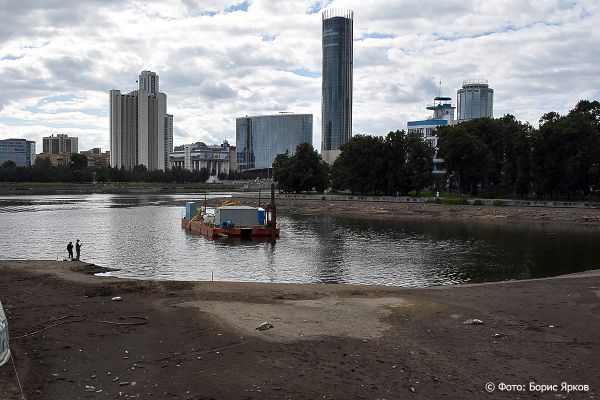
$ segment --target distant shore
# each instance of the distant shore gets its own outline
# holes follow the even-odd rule
[[[488,395],[485,384],[570,384],[590,387],[587,392],[571,392],[568,398],[594,398],[600,394],[596,371],[600,370],[600,313],[600,270],[553,278],[525,281],[415,289],[393,287],[313,284],[276,284],[129,280],[89,275],[103,268],[79,262],[35,261],[0,261],[0,296],[10,323],[11,347],[26,399],[109,398],[242,399],[344,399],[445,398],[478,399]],[[0,399],[20,399],[19,390],[11,364],[0,367]],[[528,388],[518,395],[523,399],[544,397]],[[254,329],[267,320],[274,328],[263,331]],[[515,398],[514,393],[494,393],[497,398]],[[469,319],[481,319],[482,325],[464,324]]]
[[[412,201],[406,201],[392,197],[363,197],[306,195],[298,196],[277,194],[276,198],[280,213],[308,215],[341,216],[362,219],[375,219],[395,221],[410,220],[441,221],[483,224],[519,226],[529,229],[539,229],[557,231],[600,231],[600,208],[582,207],[543,207],[441,204],[417,201],[422,199],[416,198]],[[241,184],[216,184],[170,185],[132,183],[128,184],[31,184],[5,184],[0,184],[0,196],[103,194],[155,194],[159,195],[180,194],[195,196],[208,192],[231,192],[233,197],[228,198],[250,205],[258,205],[259,201],[256,188],[250,186],[241,191]],[[263,188],[260,203],[264,206],[269,200],[268,189]],[[220,199],[209,199],[209,205],[216,205]]]

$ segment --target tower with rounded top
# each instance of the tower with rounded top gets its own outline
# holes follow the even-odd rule
[[[321,154],[324,160],[331,165],[340,152],[340,146],[347,142],[352,137],[352,96],[353,74],[353,11],[346,9],[328,9],[323,11],[322,16],[322,121]]]

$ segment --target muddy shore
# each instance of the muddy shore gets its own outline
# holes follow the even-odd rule
[[[144,398],[169,399],[303,399],[572,398],[592,399],[599,397],[600,345],[600,271],[539,280],[418,289],[351,285],[226,283],[222,282],[167,282],[128,280],[94,276],[85,272],[98,271],[98,267],[78,262],[35,261],[0,261],[0,296],[9,320],[12,354],[27,399],[99,399]],[[19,390],[12,363],[0,367],[0,399],[20,399]],[[487,393],[484,386],[488,383],[526,386],[524,391]],[[558,391],[542,394],[530,390],[529,382],[558,386]],[[561,382],[590,387],[586,392],[561,390]],[[262,332],[254,329],[267,320],[274,328]],[[473,317],[484,321],[480,326],[463,323]]]

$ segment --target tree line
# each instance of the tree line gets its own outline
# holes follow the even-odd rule
[[[273,178],[283,192],[309,192],[313,190],[320,192],[327,188],[340,192],[347,191],[354,194],[391,195],[405,195],[414,190],[417,194],[424,189],[457,191],[461,194],[476,195],[487,197],[526,197],[533,195],[539,198],[571,198],[588,196],[592,193],[600,193],[600,102],[582,100],[566,115],[550,112],[543,115],[537,129],[509,114],[497,119],[481,118],[454,125],[437,127],[438,145],[437,151],[417,133],[408,133],[398,130],[385,136],[356,135],[340,148],[341,153],[330,168],[310,145],[299,145],[294,155],[285,154],[275,157]],[[433,175],[433,157],[444,158],[446,174],[436,181]]]
[[[434,150],[428,142],[423,141],[417,133],[407,134],[400,130],[389,133],[385,138],[377,136],[357,135],[341,147],[341,153],[330,168],[309,143],[300,144],[293,155],[287,153],[277,155],[273,164],[273,179],[277,182],[279,190],[285,192],[309,192],[314,190],[321,192],[330,186],[333,191],[349,191],[353,193],[386,195],[407,194],[412,190],[419,192],[429,183],[433,166],[432,161]]]
[[[37,157],[33,166],[17,166],[12,160],[5,161],[0,167],[0,182],[61,182],[68,183],[99,182],[145,182],[168,183],[205,183],[210,175],[208,170],[204,168],[198,171],[191,171],[178,167],[162,170],[155,170],[149,171],[144,165],[138,165],[131,169],[107,167],[94,168],[87,165],[87,156],[80,154],[72,154],[68,165],[61,165],[53,166],[47,158]],[[227,175],[219,177],[224,179]]]
[[[445,162],[449,184],[463,193],[472,195],[516,197],[525,198],[532,194],[539,198],[567,198],[584,197],[600,189],[600,102],[582,100],[566,115],[562,116],[555,112],[546,113],[540,118],[538,130],[526,123],[519,122],[512,114],[496,119],[482,118],[450,126],[441,127],[437,129],[439,154]]]

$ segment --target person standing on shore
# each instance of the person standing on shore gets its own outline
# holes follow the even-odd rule
[[[73,245],[71,241],[70,241],[67,246],[68,256],[68,257],[71,261],[73,258]]]
[[[79,239],[77,239],[75,247],[76,249],[76,260],[79,260],[80,258],[80,256],[81,244]]]

